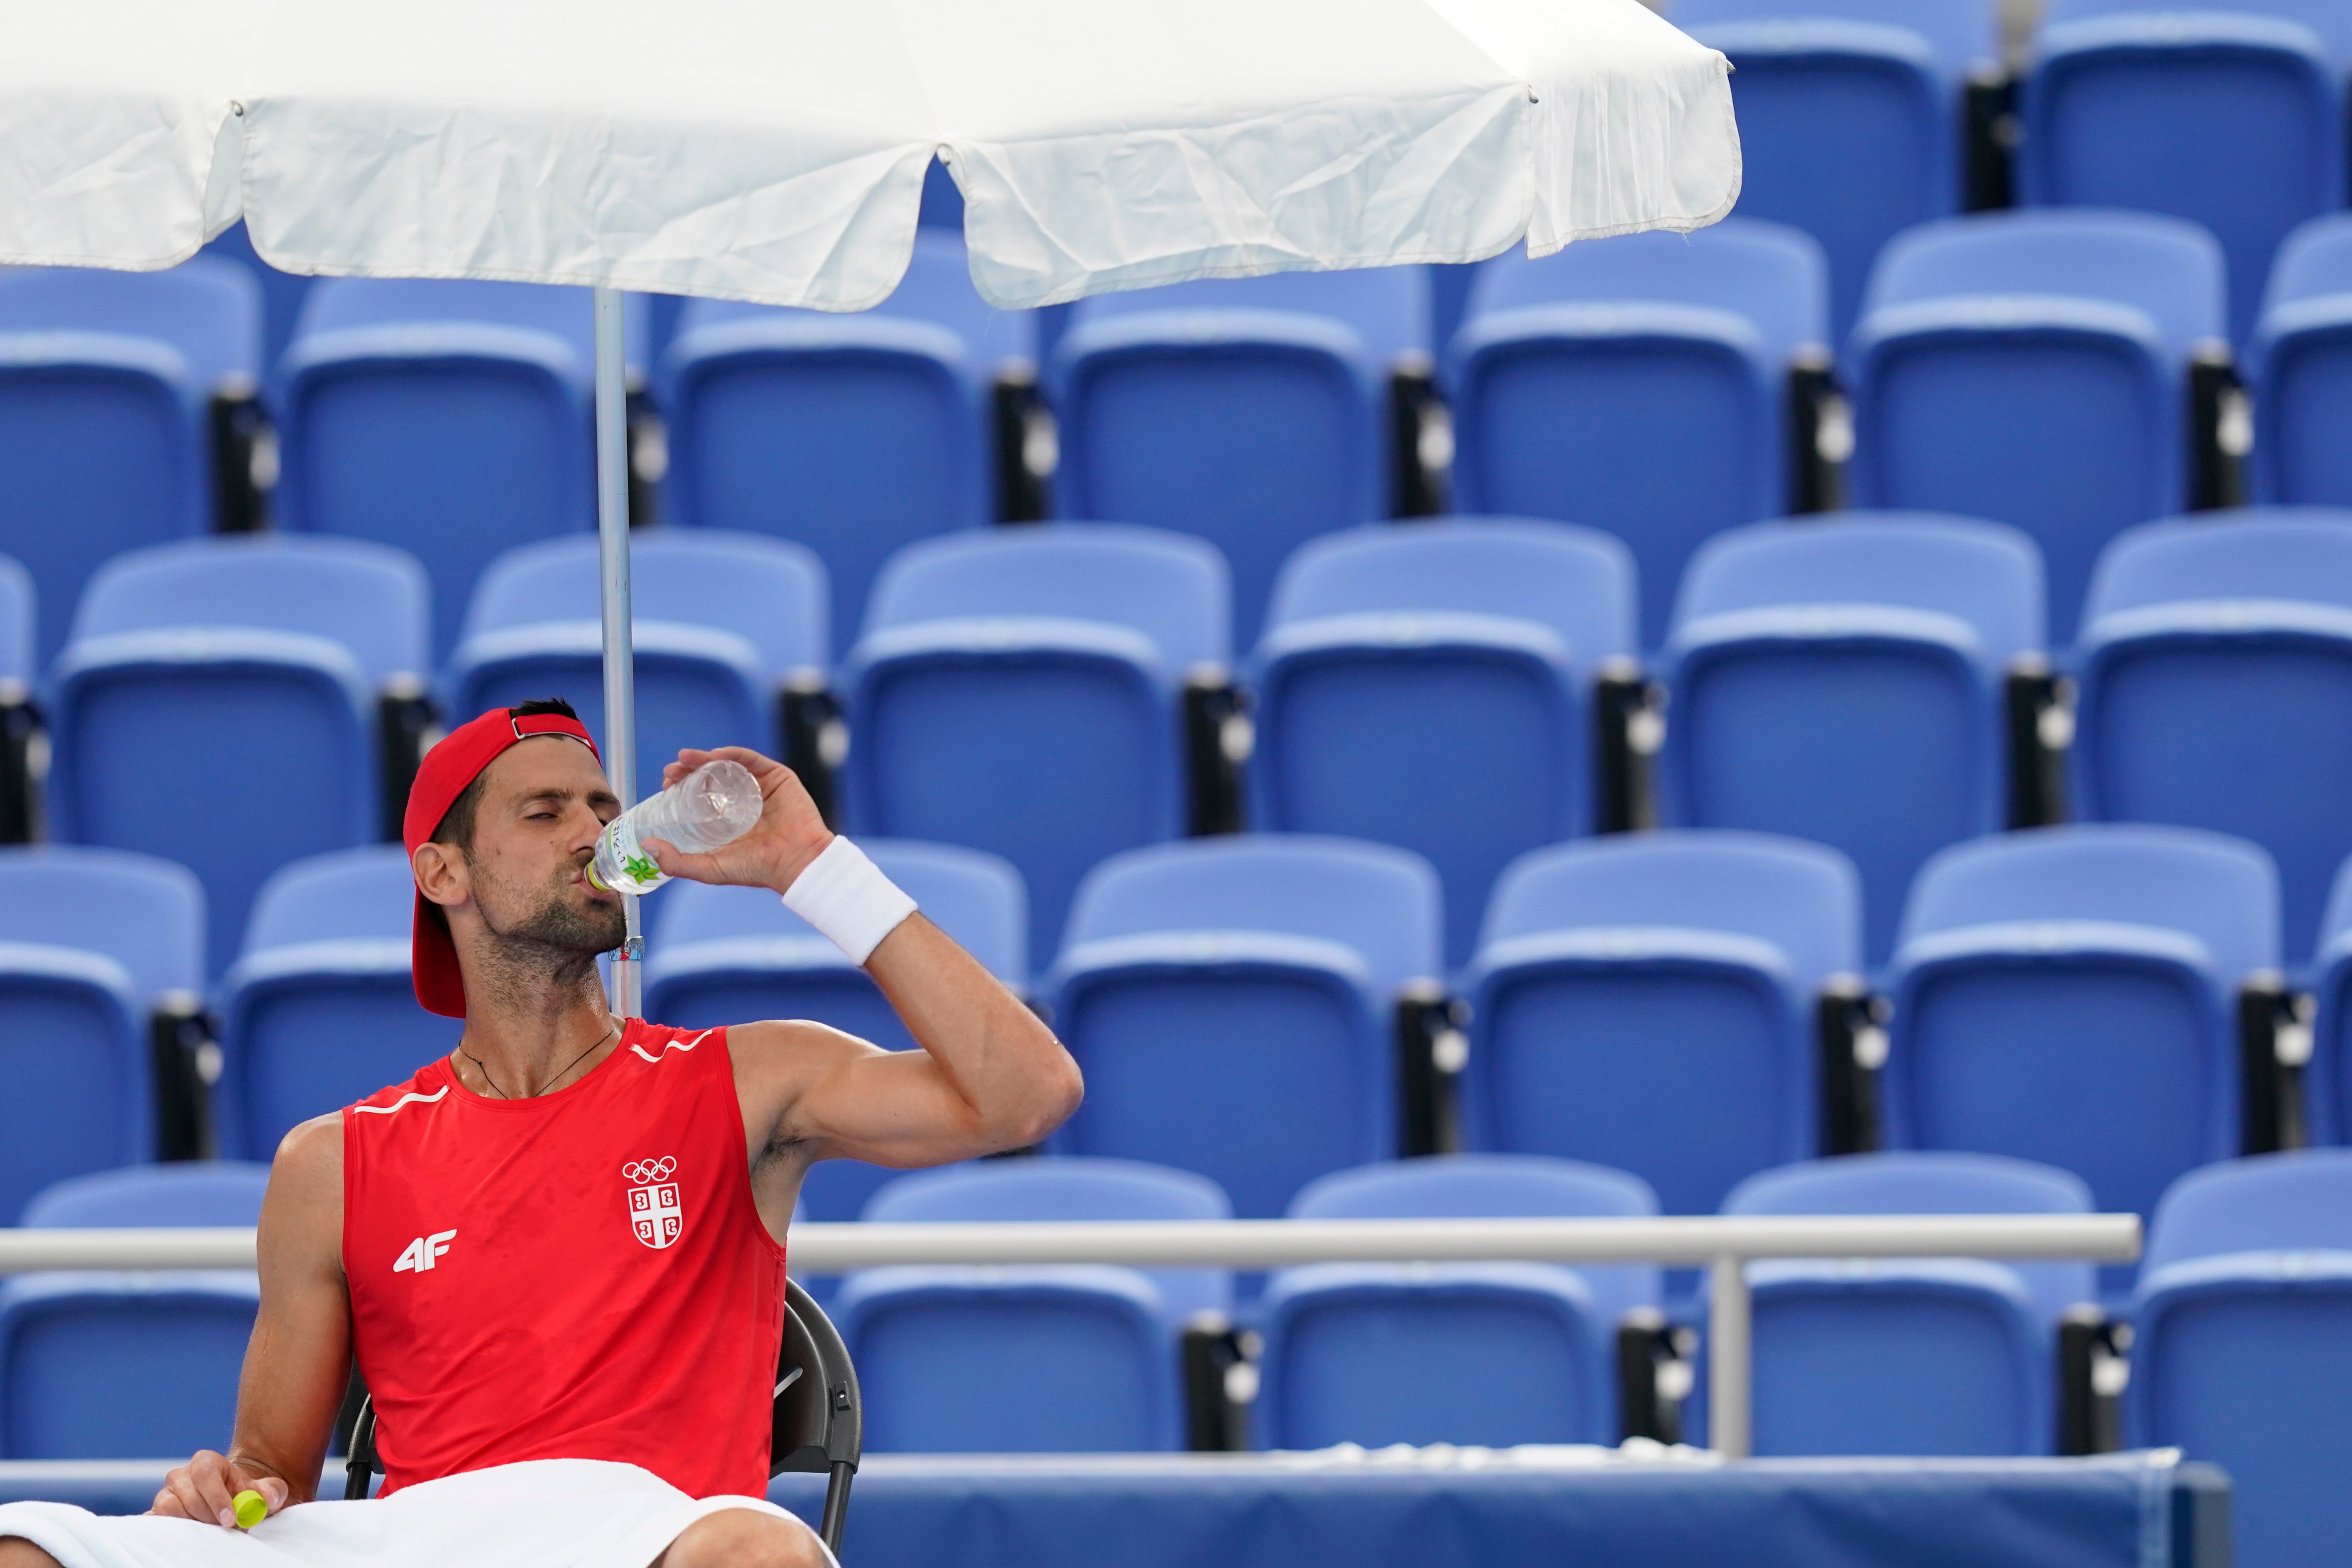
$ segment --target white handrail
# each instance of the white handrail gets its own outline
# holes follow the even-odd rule
[[[1820,1216],[1670,1216],[1649,1218],[986,1223],[962,1224],[803,1224],[791,1232],[789,1251],[797,1268],[816,1275],[896,1265],[1026,1265],[1082,1263],[1256,1269],[1325,1262],[1642,1262],[1709,1267],[1711,1446],[1732,1458],[1747,1457],[1750,1425],[1749,1313],[1743,1264],[1755,1259],[1960,1257],[2133,1261],[2142,1246],[2139,1219],[2128,1214]],[[0,1230],[0,1275],[63,1269],[170,1270],[254,1268],[255,1232],[244,1228]]]

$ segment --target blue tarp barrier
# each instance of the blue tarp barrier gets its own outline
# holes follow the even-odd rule
[[[1433,1449],[1279,1455],[1105,1457],[873,1456],[857,1478],[843,1555],[849,1568],[2228,1568],[2227,1484],[2210,1466],[2179,1465],[2169,1451],[2072,1460],[1769,1460],[1727,1466],[1685,1449],[1642,1459],[1595,1448]],[[114,1513],[144,1510],[169,1462],[0,1462],[0,1502],[43,1498]],[[781,1476],[770,1496],[814,1522],[824,1492],[821,1477]],[[338,1495],[341,1472],[331,1464],[326,1496]]]

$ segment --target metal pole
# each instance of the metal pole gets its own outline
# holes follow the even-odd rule
[[[1748,1458],[1751,1452],[1751,1300],[1741,1257],[1727,1256],[1716,1258],[1710,1266],[1710,1298],[1708,1312],[1709,1398],[1709,1448],[1731,1459]]]
[[[596,458],[602,599],[604,712],[604,759],[610,782],[624,811],[635,803],[634,778],[635,714],[633,671],[633,621],[629,542],[626,363],[622,294],[601,286],[594,289]],[[623,894],[626,937],[613,966],[613,1010],[625,1016],[641,1016],[640,986],[643,944],[637,897]]]

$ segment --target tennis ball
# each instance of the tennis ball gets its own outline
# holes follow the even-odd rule
[[[268,1510],[267,1500],[257,1489],[247,1489],[236,1494],[233,1500],[235,1517],[239,1529],[250,1530],[268,1517]]]

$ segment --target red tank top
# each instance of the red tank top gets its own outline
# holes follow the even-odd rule
[[[772,1388],[782,1323],[784,1253],[762,1226],[751,1194],[745,1133],[723,1028],[695,1033],[628,1020],[615,1050],[577,1084],[543,1097],[507,1101],[475,1095],[456,1082],[446,1058],[344,1110],[344,1249],[357,1359],[377,1409],[385,1490],[463,1471],[528,1459],[572,1458],[635,1463],[695,1497],[766,1492]]]

